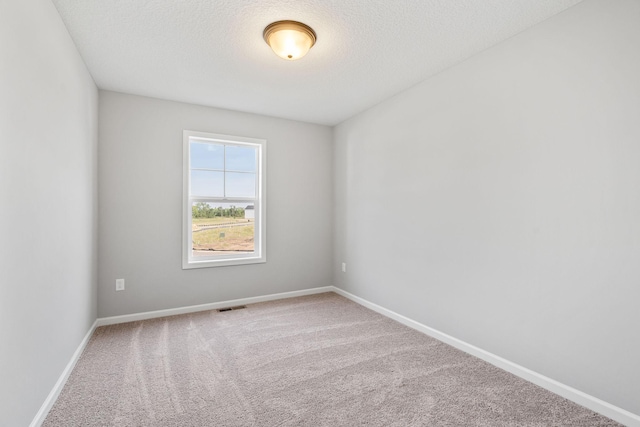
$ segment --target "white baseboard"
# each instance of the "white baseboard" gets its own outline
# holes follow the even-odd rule
[[[76,350],[51,391],[40,408],[30,425],[30,427],[37,427],[41,426],[50,410],[53,406],[69,377],[81,355],[89,341],[97,325],[97,320],[96,320],[85,335],[82,341]]]
[[[591,410],[599,413],[629,427],[640,427],[640,415],[635,414],[618,407],[540,374],[489,352],[422,324],[336,287],[333,287],[333,291],[363,306],[416,330],[439,340],[526,380]]]
[[[191,306],[160,310],[125,315],[101,318],[97,319],[97,326],[103,326],[129,322],[149,319],[196,312],[249,304],[289,298],[328,292],[333,292],[335,288],[332,286],[327,286],[303,290],[253,297],[225,301]]]

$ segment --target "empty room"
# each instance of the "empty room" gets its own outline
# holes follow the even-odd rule
[[[640,426],[640,27],[640,0],[343,0],[143,0],[0,0],[0,427],[139,426]]]

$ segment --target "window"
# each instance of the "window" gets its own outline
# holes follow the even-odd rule
[[[265,243],[265,175],[266,140],[184,131],[183,140],[183,269],[234,265],[266,262]]]

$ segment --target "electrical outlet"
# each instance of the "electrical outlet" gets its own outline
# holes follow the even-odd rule
[[[116,279],[116,291],[126,290],[125,289],[125,280],[123,279]]]
[[[346,263],[343,262],[342,265],[342,272],[345,273],[346,273]]]

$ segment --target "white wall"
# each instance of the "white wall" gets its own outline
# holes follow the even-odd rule
[[[332,285],[332,130],[327,127],[255,115],[110,92],[100,91],[99,156],[99,316],[103,317],[199,304]],[[267,139],[267,262],[263,264],[183,270],[181,262],[182,200],[182,129]],[[126,278],[126,291],[115,292],[116,278]]]
[[[96,205],[97,89],[52,3],[48,0],[4,1],[0,2],[0,426],[26,426],[31,422],[96,317]]]
[[[339,125],[335,130],[336,239],[334,267],[335,283],[343,289],[632,412],[640,415],[640,309],[640,24],[640,3],[636,0],[601,1],[589,0]],[[341,261],[347,262],[347,273],[339,272]]]

